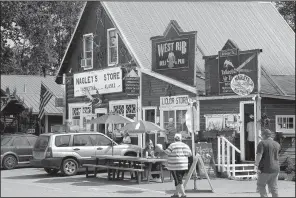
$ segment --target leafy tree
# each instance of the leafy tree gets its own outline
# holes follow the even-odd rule
[[[56,69],[59,65],[78,19],[78,16],[84,3],[85,2],[57,1],[9,1],[3,2],[2,0],[1,5],[1,73],[6,74],[30,74],[34,75],[42,73],[42,68],[49,72],[51,68]]]
[[[275,4],[277,8],[280,13],[291,27],[294,31],[295,33],[295,8],[296,2],[294,1],[281,1],[277,2],[274,2],[277,4]]]

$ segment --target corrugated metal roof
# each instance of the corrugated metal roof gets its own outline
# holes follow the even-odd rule
[[[45,112],[48,114],[62,114],[63,109],[59,107],[55,107],[55,97],[63,97],[63,90],[61,85],[55,83],[55,79],[53,76],[49,76],[43,77],[44,76],[18,75],[1,75],[1,90],[5,91],[7,87],[10,89],[10,92],[13,92],[14,89],[16,89],[16,93],[24,102],[26,106],[33,109],[33,113],[39,113],[40,94],[41,82],[42,82],[51,90],[54,95],[45,107]]]
[[[125,39],[141,66],[151,70],[151,37],[163,34],[170,20],[176,20],[181,27],[185,32],[192,31],[197,31],[197,44],[205,56],[211,55],[215,55],[223,46],[228,39],[235,41],[241,50],[258,49],[264,49],[260,56],[261,64],[269,75],[295,75],[295,33],[293,31],[271,3],[249,2],[207,2],[185,1],[163,1],[159,2],[125,1],[107,1],[102,2],[111,16],[119,30]],[[267,92],[278,93],[266,79],[262,78],[262,91]],[[276,81],[281,87],[285,86],[285,78]],[[204,66],[200,60],[197,60],[199,68],[204,72]],[[291,89],[295,89],[295,83],[291,85]]]

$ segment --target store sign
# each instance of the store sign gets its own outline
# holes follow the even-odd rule
[[[170,41],[168,41],[156,43],[156,70],[179,69],[182,68],[187,68],[189,67],[188,60],[189,43],[189,39],[183,38],[185,39],[181,39]]]
[[[253,93],[257,93],[258,91],[257,86],[258,88],[258,50],[254,50],[240,51],[237,49],[230,49],[226,50],[219,51],[218,58],[218,65],[219,91],[219,95],[231,95],[236,94],[244,96]],[[209,76],[216,76],[213,74]]]
[[[173,107],[188,106],[189,102],[189,96],[187,95],[181,95],[177,96],[173,96],[169,97],[170,96],[164,97],[160,97],[160,107]]]
[[[218,67],[219,69],[219,93],[222,94],[226,94],[233,93],[233,92],[230,85],[232,78],[239,72],[235,69],[238,67],[239,63],[238,49],[229,49],[231,50],[227,50],[219,51]]]
[[[128,95],[134,95],[139,96],[140,92],[140,78],[138,77],[125,77],[125,93]]]
[[[235,93],[241,96],[245,96],[250,94],[254,89],[254,83],[252,79],[248,76],[243,74],[239,74],[235,76],[234,76],[232,80],[231,81],[231,88],[233,91]]]
[[[91,95],[93,95],[97,94],[97,91],[101,94],[113,93],[118,92],[122,92],[122,72],[121,68],[117,67],[113,67],[115,68],[110,68],[108,69],[95,71],[79,73],[78,74],[74,74],[74,95],[75,97],[82,96],[86,95],[86,90],[88,90]]]

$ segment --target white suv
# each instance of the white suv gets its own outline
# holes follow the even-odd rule
[[[95,162],[94,158],[90,158],[93,156],[100,155],[112,155],[112,142],[113,144],[113,155],[137,156],[137,153],[140,152],[140,147],[136,145],[124,144],[118,144],[111,139],[107,136],[101,133],[97,132],[84,132],[80,133],[53,133],[41,134],[38,138],[34,146],[33,151],[33,158],[30,162],[33,167],[39,168],[43,168],[49,174],[55,174],[61,170],[62,173],[68,176],[75,175],[81,166],[86,163],[93,163]]]

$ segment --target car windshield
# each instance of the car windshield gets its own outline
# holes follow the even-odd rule
[[[36,141],[35,145],[34,146],[35,149],[39,149],[44,150],[47,148],[49,140],[49,136],[39,136],[37,140]]]
[[[11,137],[1,137],[1,146],[7,145],[11,139]]]

